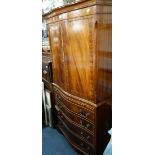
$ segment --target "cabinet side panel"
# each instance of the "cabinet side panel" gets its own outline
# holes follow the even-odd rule
[[[97,133],[96,138],[96,155],[103,155],[103,153],[110,139],[110,135],[108,134],[108,130],[111,129],[112,125],[112,114],[111,101],[109,100],[110,101],[106,101],[110,103],[106,103],[106,102],[99,107],[97,109],[97,113],[96,111],[97,116],[96,127],[97,132],[95,133]]]
[[[100,102],[112,96],[112,27],[111,14],[100,14],[102,15],[97,15],[97,22],[96,26],[97,34],[97,102]]]

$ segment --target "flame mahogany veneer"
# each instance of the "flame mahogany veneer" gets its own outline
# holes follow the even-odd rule
[[[55,105],[57,113],[57,125],[72,146],[76,148],[81,154],[92,155],[102,155],[105,148],[109,140],[109,136],[107,132],[112,127],[112,105],[112,33],[112,4],[111,0],[85,0],[57,8],[47,14],[43,15],[46,19],[49,33],[50,44],[52,51],[51,55],[53,72],[53,81],[52,85],[54,93]]]

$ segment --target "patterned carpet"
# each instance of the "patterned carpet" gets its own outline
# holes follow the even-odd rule
[[[61,134],[55,129],[54,129],[47,127],[43,127],[42,132],[42,155],[78,155],[74,150],[72,147],[67,141],[62,134]]]

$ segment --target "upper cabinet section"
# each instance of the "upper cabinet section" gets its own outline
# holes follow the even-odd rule
[[[112,40],[112,20],[111,18],[112,8],[110,5],[111,0],[86,0],[84,1],[80,1],[71,5],[68,5],[54,9],[50,12],[44,15],[46,20],[49,33],[49,37],[51,49],[53,70],[53,83],[60,87],[61,89],[70,94],[92,102],[97,104],[108,98],[110,98],[112,94]]]

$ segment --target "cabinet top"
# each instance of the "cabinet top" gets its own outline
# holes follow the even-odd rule
[[[54,7],[50,9],[47,13],[43,13],[43,15],[42,16],[46,18],[47,16],[52,14],[54,15],[58,13],[58,12],[61,13],[71,11],[77,9],[86,7],[94,5],[100,5],[98,4],[105,5],[112,5],[112,0],[70,0],[70,3],[69,1],[65,3],[63,3],[59,6]]]

